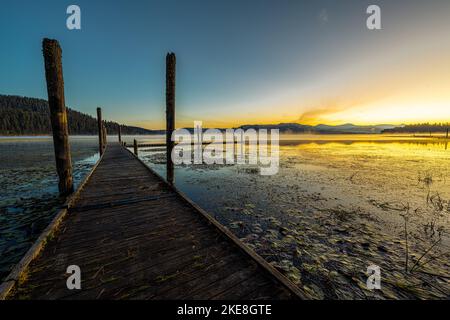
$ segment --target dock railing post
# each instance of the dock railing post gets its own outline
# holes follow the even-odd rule
[[[174,165],[171,157],[172,151],[174,147],[174,143],[171,138],[172,134],[175,129],[175,91],[176,69],[176,57],[174,53],[168,53],[166,57],[166,158],[167,156],[166,164],[166,178],[169,184],[174,184]]]
[[[137,141],[138,140],[134,139],[134,153],[137,157],[138,153],[138,146]]]
[[[64,85],[62,63],[62,51],[57,40],[43,39],[43,52],[48,95],[48,99],[53,137],[57,173],[59,178],[58,188],[61,195],[64,196],[68,195],[74,191],[73,185],[72,168],[69,140],[67,112],[65,104]]]
[[[102,112],[100,107],[98,107],[97,110],[97,118],[98,126],[99,144],[99,149],[100,157],[103,153],[104,148],[103,135],[103,127],[102,116]]]
[[[121,127],[119,123],[118,126],[118,138],[120,145],[122,143],[121,134]]]

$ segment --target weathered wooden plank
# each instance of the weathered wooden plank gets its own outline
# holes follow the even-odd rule
[[[189,279],[189,272],[198,268],[196,264],[192,262],[194,257],[202,256],[209,252],[215,251],[216,260],[220,257],[221,253],[214,243],[202,247],[191,248],[184,252],[178,252],[178,255],[168,254],[153,257],[145,255],[141,256],[142,259],[134,259],[135,263],[124,263],[118,268],[110,268],[113,266],[106,266],[102,275],[102,279],[110,279],[107,285],[102,283],[101,279],[96,279],[87,284],[93,286],[89,289],[104,290],[105,297],[111,292],[116,292],[118,288],[122,288],[132,283],[140,283],[148,285],[147,294],[154,294],[156,290],[162,290],[167,286],[173,286],[176,281],[180,279]],[[77,293],[76,296],[80,298],[82,297],[87,298],[93,295],[86,290]],[[188,291],[184,290],[186,295]],[[134,288],[130,287],[131,291]]]
[[[80,263],[80,266],[84,272],[83,290],[74,292],[70,292],[62,285],[64,281],[57,282],[53,281],[46,282],[47,286],[52,288],[52,294],[59,292],[60,297],[68,297],[69,295],[78,298],[95,298],[101,290],[105,291],[104,297],[115,290],[131,283],[144,282],[149,284],[159,276],[163,276],[175,272],[168,268],[162,268],[164,272],[155,273],[162,269],[160,266],[169,264],[174,268],[180,269],[186,266],[191,265],[192,257],[211,249],[220,250],[215,248],[215,244],[211,243],[202,248],[190,248],[178,249],[177,254],[172,254],[174,248],[169,248],[167,253],[159,256],[151,252],[142,252],[138,259],[133,259],[128,256],[115,255],[109,256],[115,259],[104,261],[100,261],[97,265],[90,268]],[[65,279],[63,272],[60,272],[61,276],[55,277],[51,280],[61,280]],[[42,287],[43,282],[38,284]]]
[[[298,294],[280,280],[280,275],[275,276],[254,257],[249,256],[236,239],[231,240],[227,230],[217,228],[217,222],[211,218],[206,219],[203,213],[148,169],[135,157],[119,144],[111,144],[106,148],[101,161],[82,190],[78,192],[68,208],[68,213],[53,238],[41,250],[40,255],[29,263],[26,280],[18,284],[8,298],[45,299],[213,299],[221,298],[236,299],[243,297],[254,299],[263,299],[299,298]],[[72,264],[80,266],[82,273],[82,291],[71,291],[66,288],[66,267]]]

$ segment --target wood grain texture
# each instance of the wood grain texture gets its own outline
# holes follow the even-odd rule
[[[43,39],[43,50],[45,69],[48,97],[53,138],[57,172],[59,179],[58,187],[61,195],[66,196],[70,194],[74,191],[73,183],[71,158],[70,151],[67,112],[65,104],[64,85],[62,63],[62,51],[58,41],[50,39]]]
[[[69,208],[67,214],[52,239],[48,241],[38,257],[30,263],[26,274],[7,299],[296,299],[300,297],[259,263],[201,214],[195,208],[118,143],[108,145],[102,159],[81,191]],[[70,290],[66,288],[66,270],[69,265],[77,265],[81,268],[82,290]]]

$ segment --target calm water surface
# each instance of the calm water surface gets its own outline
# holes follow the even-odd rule
[[[369,135],[355,135],[311,136],[282,136],[280,151],[280,170],[276,176],[261,176],[254,166],[245,165],[219,166],[195,165],[176,167],[176,185],[197,203],[207,210],[257,252],[283,272],[312,298],[354,299],[377,298],[450,298],[449,234],[450,222],[450,153],[444,140],[436,140]],[[163,148],[147,148],[140,151],[140,157],[160,174],[165,175],[165,156]],[[380,266],[382,275],[382,290],[371,291],[366,288],[367,267],[373,264]]]
[[[318,136],[282,136],[280,151],[280,170],[276,176],[261,176],[254,165],[197,165],[176,167],[176,185],[191,198],[208,211],[252,248],[290,278],[311,298],[355,299],[376,298],[449,298],[450,288],[449,246],[450,212],[450,152],[443,140],[436,140],[369,135],[346,135]],[[0,275],[4,275],[26,250],[55,213],[59,204],[53,155],[52,142],[47,138],[0,139],[0,253]],[[77,137],[71,141],[75,172],[75,179],[78,184],[98,158],[96,137],[85,138]],[[165,148],[142,148],[139,156],[160,174],[165,175]],[[366,268],[373,264],[381,266],[382,290],[371,291],[366,288]],[[141,142],[164,142],[164,136],[123,137],[130,146],[135,137]]]
[[[57,177],[55,166],[53,143],[51,137],[0,137],[0,279],[4,278],[9,272],[13,265],[17,263],[43,230],[48,225],[60,206],[64,201],[58,197]],[[98,159],[98,140],[94,137],[71,137],[70,139],[75,187],[80,183]]]

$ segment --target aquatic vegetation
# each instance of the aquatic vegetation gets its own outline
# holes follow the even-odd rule
[[[47,226],[64,201],[58,197],[57,178],[54,164],[53,145],[51,139],[32,139],[28,140],[12,141],[6,140],[0,142],[1,156],[3,162],[0,163],[0,258],[0,280],[4,278],[30,247],[34,241]],[[96,139],[84,137],[72,140],[72,156],[74,160],[74,178],[75,184],[79,184],[98,159]]]
[[[177,187],[210,213],[246,244],[289,278],[311,299],[436,299],[449,297],[450,257],[450,186],[447,181],[450,156],[439,144],[435,146],[394,142],[372,142],[342,143],[334,142],[288,144],[281,147],[280,169],[277,175],[269,177],[261,176],[245,166],[233,166],[185,165],[176,167],[175,180]],[[0,201],[0,250],[2,257],[0,268],[3,273],[26,251],[32,241],[47,224],[58,205],[52,154],[34,167],[27,161],[20,169],[12,163],[1,168],[0,187],[4,187]],[[165,176],[165,148],[142,148],[139,156],[159,173]],[[382,289],[370,291],[366,286],[366,267],[372,264],[380,266],[382,274]],[[78,182],[91,166],[90,162],[79,161],[84,158],[79,156],[75,171]],[[173,275],[161,275],[156,281],[164,281]],[[195,267],[203,268],[202,259],[198,257]]]
[[[244,242],[294,282],[312,299],[404,299],[419,298],[426,299],[449,298],[450,261],[449,257],[450,233],[449,207],[450,187],[447,182],[449,154],[439,145],[435,146],[394,142],[361,142],[342,144],[336,141],[328,143],[307,143],[281,146],[280,173],[269,178],[258,175],[238,166],[179,166],[176,171],[176,185],[239,237]],[[373,263],[381,267],[383,289],[370,291],[366,285],[366,268]],[[164,175],[164,165],[147,161],[155,170]],[[403,215],[409,207],[406,242]],[[408,271],[405,270],[405,256],[408,256]]]

